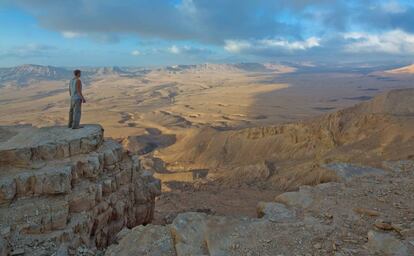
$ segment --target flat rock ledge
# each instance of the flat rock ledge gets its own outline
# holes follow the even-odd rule
[[[0,127],[0,164],[14,166],[29,166],[36,161],[58,159],[66,158],[72,156],[89,153],[97,149],[103,143],[103,128],[99,125],[85,125],[83,128],[74,130],[66,127],[59,126],[38,128],[31,126],[10,126]]]
[[[104,139],[102,126],[98,125],[87,125],[83,128],[74,130],[63,127],[51,127],[37,128],[29,126],[0,127],[0,256],[9,255],[83,255],[93,255],[113,242],[117,233],[125,228],[132,228],[138,225],[150,223],[154,212],[155,198],[160,192],[160,182],[154,178],[151,173],[142,169],[139,158],[125,152],[120,144],[115,141]]]

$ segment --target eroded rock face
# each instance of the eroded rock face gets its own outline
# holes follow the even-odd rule
[[[10,244],[12,252],[22,251],[34,255],[50,255],[59,250],[59,253],[75,254],[80,246],[92,248],[103,248],[115,241],[115,235],[125,227],[132,228],[138,225],[150,223],[153,216],[155,196],[160,193],[160,182],[152,177],[151,173],[146,172],[141,169],[138,157],[128,155],[117,142],[103,139],[103,129],[98,125],[87,125],[82,129],[74,130],[63,127],[54,127],[36,128],[28,126],[20,127],[1,127],[2,133],[12,137],[1,136],[0,145],[0,229],[9,231],[1,234],[3,241],[1,251],[5,248],[3,244]]]

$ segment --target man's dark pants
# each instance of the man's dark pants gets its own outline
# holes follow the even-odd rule
[[[81,117],[81,107],[82,103],[81,99],[71,99],[71,102],[69,114],[69,118],[68,127],[71,128],[79,128],[80,121]]]

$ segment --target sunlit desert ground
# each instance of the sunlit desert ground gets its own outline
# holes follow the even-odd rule
[[[224,189],[216,184],[208,185],[195,191],[194,186],[199,186],[196,171],[202,176],[203,170],[185,170],[186,166],[180,166],[180,170],[170,170],[168,166],[174,166],[173,154],[192,149],[180,147],[181,142],[207,128],[219,131],[227,131],[287,123],[305,120],[342,109],[370,99],[378,94],[392,89],[412,87],[412,76],[400,76],[396,74],[352,72],[301,72],[289,67],[279,68],[266,72],[243,71],[236,69],[201,70],[193,69],[176,72],[160,69],[136,76],[109,75],[86,81],[84,85],[84,93],[87,102],[82,107],[82,123],[98,123],[104,127],[106,136],[118,139],[130,150],[143,154],[143,164],[153,168],[157,166],[155,176],[162,180],[164,193],[157,203],[156,222],[169,217],[162,214],[190,210],[212,211],[223,214],[255,216],[254,206],[259,199],[270,200],[280,188],[269,188],[263,189],[258,185],[250,186],[237,184]],[[31,124],[35,126],[67,125],[69,105],[68,81],[39,81],[23,87],[7,86],[0,89],[0,125]],[[193,142],[191,147],[197,147],[197,142]],[[163,153],[163,148],[167,148],[167,154]],[[213,132],[205,136],[215,136]]]
[[[169,72],[156,70],[144,75],[135,77],[105,76],[84,84],[84,94],[88,103],[83,104],[82,123],[100,123],[105,129],[106,135],[115,138],[123,138],[144,133],[146,128],[156,128],[164,132],[179,133],[189,128],[211,127],[224,130],[287,122],[305,119],[353,105],[361,101],[367,100],[379,93],[390,89],[409,87],[412,81],[404,77],[387,77],[355,73],[322,73],[268,72],[264,73],[254,72],[244,72],[229,70],[189,72]],[[31,124],[37,126],[66,125],[68,117],[69,99],[67,85],[68,81],[43,81],[34,83],[26,87],[10,87],[0,88],[0,121],[2,125],[21,124]]]

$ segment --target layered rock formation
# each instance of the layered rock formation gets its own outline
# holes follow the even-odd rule
[[[114,240],[114,236],[125,227],[130,228],[151,222],[153,214],[155,197],[160,191],[160,182],[153,178],[152,174],[141,169],[139,159],[124,152],[122,146],[114,141],[104,139],[102,126],[97,125],[87,125],[82,129],[74,130],[63,127],[51,127],[37,128],[29,126],[7,127],[0,127],[0,216],[1,222],[0,255],[4,255],[8,251],[15,254],[38,255],[50,255],[58,251],[62,255],[80,253],[76,250],[82,247],[93,249],[106,247]]]

